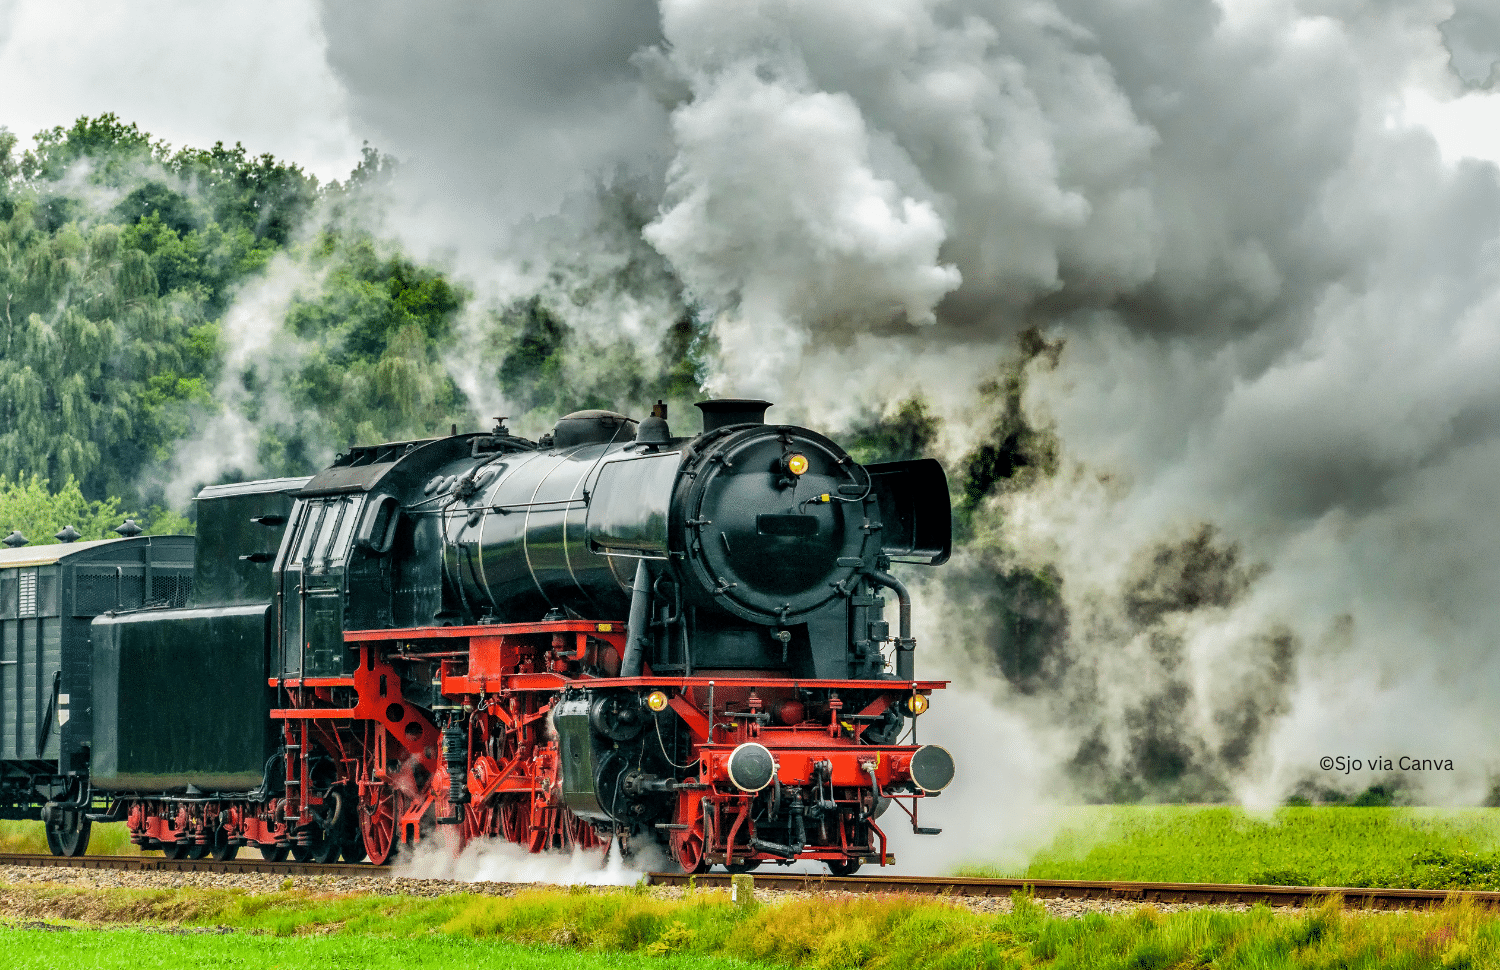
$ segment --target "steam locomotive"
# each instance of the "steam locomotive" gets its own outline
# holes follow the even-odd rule
[[[703,401],[701,434],[674,438],[661,402],[640,422],[602,410],[570,413],[536,443],[511,434],[499,420],[491,431],[353,448],[316,476],[207,487],[200,494],[189,578],[183,538],[137,538],[0,552],[0,815],[43,818],[54,853],[82,854],[93,822],[124,822],[134,843],[178,857],[230,858],[247,845],[270,859],[390,862],[403,847],[434,838],[456,850],[475,838],[502,837],[533,850],[659,843],[685,872],[819,859],[838,875],[892,860],[882,820],[893,803],[919,834],[918,805],[950,783],[955,765],[945,748],[916,742],[916,723],[943,682],[915,679],[910,597],[890,563],[942,564],[951,550],[949,492],[941,466],[929,459],[860,466],[832,440],[802,427],[764,424],[767,401]],[[19,599],[27,570],[50,583],[50,601]],[[898,600],[896,635],[884,615],[886,591]],[[172,596],[147,598],[168,579]]]

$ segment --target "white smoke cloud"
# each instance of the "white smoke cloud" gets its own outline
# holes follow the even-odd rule
[[[554,850],[541,853],[531,853],[519,845],[499,839],[476,839],[456,853],[449,849],[440,833],[437,837],[421,842],[410,855],[399,860],[394,870],[395,876],[416,879],[438,879],[471,882],[538,883],[560,885],[623,886],[636,884],[647,872],[661,868],[667,862],[652,848],[625,859],[618,842],[612,840],[605,849]]]
[[[316,416],[298,414],[284,395],[280,376],[293,371],[308,351],[302,342],[284,326],[287,312],[297,293],[315,290],[322,278],[303,262],[280,253],[271,260],[264,274],[243,285],[222,320],[221,335],[225,348],[224,367],[214,397],[218,410],[199,421],[194,434],[179,444],[169,463],[153,473],[171,507],[186,508],[200,487],[222,481],[227,474],[249,478],[264,474],[259,453],[262,432],[267,425],[294,426]]]
[[[1283,713],[1267,709],[1259,747],[1237,784],[1260,802],[1294,784],[1322,748],[1393,741],[1392,716],[1414,746],[1448,744],[1467,767],[1430,788],[1434,797],[1473,798],[1495,758],[1488,741],[1461,726],[1488,717],[1492,635],[1489,447],[1495,436],[1495,261],[1500,211],[1493,165],[1452,159],[1484,146],[1441,144],[1418,122],[1455,103],[1479,111],[1488,14],[1472,5],[1157,0],[1124,8],[1095,0],[735,4],[665,0],[657,10],[634,4],[597,23],[511,10],[437,21],[331,3],[322,8],[330,55],[357,117],[409,163],[400,229],[419,244],[458,246],[457,266],[491,282],[495,300],[545,289],[598,332],[618,310],[648,345],[672,299],[572,301],[572,279],[605,279],[620,234],[593,234],[574,199],[626,171],[659,207],[644,236],[711,320],[720,351],[709,385],[715,393],[768,395],[782,416],[832,426],[920,391],[947,422],[946,453],[961,454],[985,425],[973,392],[1028,324],[1068,340],[1060,368],[1032,373],[1027,412],[1062,441],[1061,474],[1004,500],[1003,536],[1017,562],[1059,570],[1077,650],[1108,690],[1096,700],[1116,758],[1129,744],[1131,706],[1166,677],[1149,638],[1119,616],[1119,592],[1146,549],[1209,521],[1266,571],[1236,601],[1172,618],[1159,630],[1181,640],[1182,731],[1212,749],[1233,733],[1220,719],[1241,681],[1264,676],[1245,645],[1284,627],[1301,645]],[[1031,726],[1017,731],[1052,732],[1044,707],[1007,698]],[[487,374],[479,368],[464,379],[479,400]]]

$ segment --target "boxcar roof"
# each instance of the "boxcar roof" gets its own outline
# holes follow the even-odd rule
[[[66,544],[58,543],[36,546],[24,546],[19,548],[0,550],[0,568],[53,564],[64,558],[81,552],[98,548],[113,543],[126,541],[122,538],[75,542]]]
[[[220,498],[228,496],[296,491],[312,479],[309,475],[305,477],[292,477],[210,486],[203,488],[196,497],[197,500]]]
[[[109,546],[124,544],[145,544],[152,541],[170,547],[180,547],[184,542],[191,546],[192,537],[188,536],[129,537],[29,546],[12,549],[0,549],[0,570],[13,568],[55,564],[66,558],[81,557]]]

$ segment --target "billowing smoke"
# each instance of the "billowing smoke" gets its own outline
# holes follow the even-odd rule
[[[1358,788],[1372,779],[1321,776],[1318,757],[1351,753],[1453,758],[1455,771],[1410,779],[1424,798],[1479,799],[1498,754],[1483,734],[1498,679],[1491,598],[1500,564],[1487,510],[1495,497],[1500,189],[1492,163],[1447,159],[1417,116],[1431,103],[1484,110],[1498,45],[1486,5],[1164,1],[1126,6],[1089,1],[716,4],[667,0],[659,8],[621,8],[609,22],[557,13],[477,12],[453,35],[330,3],[324,10],[332,63],[390,150],[413,157],[403,232],[465,241],[461,263],[489,281],[501,304],[529,294],[596,335],[617,306],[645,345],[688,318],[709,390],[776,399],[778,416],[845,432],[890,419],[916,400],[934,423],[925,444],[951,462],[965,543],[942,584],[923,593],[946,617],[924,642],[1013,717],[1013,740],[1054,754],[1075,795],[1276,799],[1303,782]],[[597,232],[599,202],[623,184],[636,194],[634,233]],[[607,261],[646,242],[647,282],[626,281]],[[475,395],[495,369],[473,371]]]

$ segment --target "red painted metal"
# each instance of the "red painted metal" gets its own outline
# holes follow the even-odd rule
[[[686,871],[777,859],[751,845],[758,837],[752,795],[737,790],[728,777],[728,759],[738,745],[754,740],[772,752],[781,786],[817,786],[828,806],[798,857],[841,863],[861,857],[886,862],[886,836],[871,816],[878,798],[894,797],[914,824],[921,792],[908,792],[913,746],[860,744],[862,725],[913,693],[929,694],[946,686],[946,681],[805,680],[776,677],[615,676],[625,645],[625,625],[617,621],[560,620],[539,623],[351,631],[344,637],[358,661],[351,676],[268,681],[283,701],[270,714],[281,723],[286,755],[280,790],[258,800],[136,800],[127,805],[132,841],[190,855],[211,846],[253,846],[270,856],[283,851],[338,853],[335,836],[378,864],[392,859],[401,845],[419,841],[436,818],[457,818],[436,830],[453,851],[477,837],[501,837],[536,850],[600,847],[609,837],[569,812],[562,801],[562,762],[548,717],[556,700],[571,686],[604,686],[665,694],[691,740],[691,769],[677,791],[675,814],[662,833],[672,856]],[[453,805],[439,717],[454,717],[463,728],[466,803]],[[412,703],[403,693],[403,679],[419,674],[437,686],[441,702],[433,708]],[[867,698],[857,712],[845,706],[840,691]],[[830,695],[808,707],[807,690]]]

